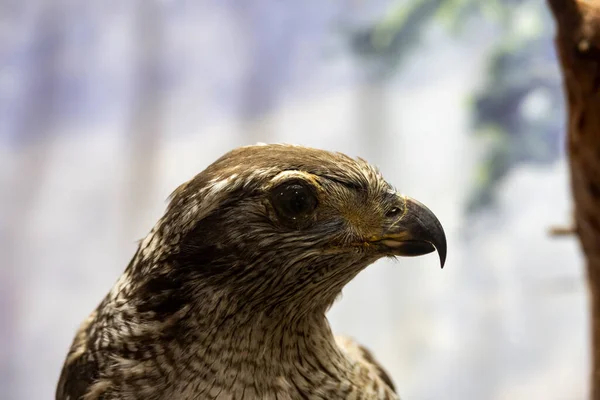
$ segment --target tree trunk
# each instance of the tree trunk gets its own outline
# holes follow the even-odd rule
[[[575,223],[576,231],[586,258],[588,282],[590,296],[592,349],[591,396],[592,400],[600,400],[600,0],[548,0],[557,22],[557,30],[556,45],[561,62],[568,107],[568,151],[571,171],[570,175],[575,207]]]

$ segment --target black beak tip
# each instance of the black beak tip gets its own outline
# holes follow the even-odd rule
[[[445,264],[446,258],[446,249],[444,248],[442,249],[438,249],[438,253],[440,260],[441,269],[443,269]]]
[[[447,251],[447,246],[445,234],[440,224],[440,230],[441,234],[435,244],[432,244],[437,252],[440,260],[440,264],[442,270],[443,269],[446,261]]]
[[[415,245],[413,241],[413,254],[404,254],[410,256],[415,256],[428,254],[437,251],[439,257],[441,269],[443,269],[446,261],[446,257],[447,253],[446,246],[445,242],[441,244],[435,244],[428,242],[421,242],[420,245]]]

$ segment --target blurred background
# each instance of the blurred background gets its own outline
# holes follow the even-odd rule
[[[125,268],[136,247],[162,213],[169,193],[231,148],[258,142],[288,142],[344,152],[373,162],[397,189],[426,203],[443,222],[450,243],[447,267],[440,271],[435,256],[379,262],[354,279],[329,315],[334,331],[351,335],[372,349],[392,375],[403,398],[414,400],[586,399],[588,360],[587,307],[582,258],[575,237],[551,237],[548,228],[572,223],[568,171],[563,149],[564,113],[560,76],[553,46],[554,25],[544,2],[537,0],[117,0],[0,0],[0,369],[2,400],[52,399],[60,369],[78,324],[92,311]]]

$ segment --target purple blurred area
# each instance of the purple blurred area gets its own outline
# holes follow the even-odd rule
[[[273,0],[104,0],[0,0],[0,386],[5,400],[53,399],[58,374],[75,331],[115,282],[142,239],[162,213],[169,193],[231,148],[258,142],[286,142],[345,152],[374,162],[395,187],[427,204],[443,222],[449,241],[447,266],[440,272],[434,255],[415,259],[383,260],[358,275],[329,314],[334,331],[355,337],[373,351],[395,380],[402,398],[415,400],[514,399],[578,400],[586,398],[588,369],[587,310],[582,258],[575,238],[550,238],[548,227],[571,223],[571,205],[566,164],[562,150],[562,93],[552,46],[552,20],[539,1],[328,0],[283,1]],[[476,192],[494,201],[473,200]],[[469,203],[484,204],[470,213]]]

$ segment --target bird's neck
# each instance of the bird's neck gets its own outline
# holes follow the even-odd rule
[[[335,392],[338,387],[352,385],[354,369],[350,361],[338,346],[325,316],[325,309],[303,310],[302,304],[263,308],[254,301],[245,302],[234,293],[201,285],[187,286],[186,281],[174,282],[158,272],[172,270],[167,268],[152,270],[155,266],[137,271],[133,268],[135,259],[101,307],[96,317],[109,321],[126,321],[128,329],[114,330],[117,334],[110,343],[111,350],[117,358],[143,357],[135,362],[144,363],[146,355],[160,354],[161,360],[178,360],[169,364],[169,372],[162,375],[159,370],[144,373],[158,382],[162,390],[173,398],[186,399],[197,398],[199,394],[210,394],[212,389],[226,385],[228,394],[245,393],[248,398],[276,397],[272,394],[294,391],[301,397],[301,393],[328,387]],[[139,350],[133,354],[120,352],[133,345]],[[138,272],[136,280],[130,275]]]
[[[325,314],[328,306],[307,308],[305,304],[286,303],[274,308],[268,301],[261,305],[254,301],[239,297],[236,293],[201,285],[173,287],[168,279],[161,278],[153,272],[138,280],[141,284],[130,286],[132,269],[126,271],[109,296],[113,298],[112,304],[124,304],[112,312],[126,312],[128,321],[142,331],[163,341],[167,339],[189,356],[202,358],[208,355],[237,353],[248,355],[250,362],[276,365],[288,361],[308,358],[318,361],[322,359],[342,363],[344,359],[336,343]],[[132,318],[132,306],[137,310],[136,318]]]
[[[179,324],[183,329],[177,337],[173,337],[171,344],[183,358],[179,364],[184,366],[197,365],[201,374],[207,373],[216,381],[228,382],[232,394],[243,391],[248,394],[255,390],[257,395],[248,398],[256,398],[284,391],[310,392],[324,385],[334,387],[352,382],[353,367],[337,345],[325,315],[308,315],[302,319],[294,319],[284,315],[275,315],[262,312],[237,316],[231,315],[216,322],[191,314],[188,319],[183,319]],[[177,373],[184,378],[189,375],[184,381],[199,381],[199,387],[205,384],[205,380],[197,378],[198,372],[185,369]],[[186,398],[185,389],[175,389],[175,394],[180,398]],[[296,384],[300,387],[286,387]],[[294,381],[302,378],[301,382]]]
[[[199,307],[189,313],[180,323],[187,331],[182,335],[193,339],[193,343],[197,346],[197,354],[202,355],[216,351],[231,352],[238,354],[248,354],[253,362],[268,365],[296,362],[308,358],[314,361],[333,360],[340,363],[343,359],[323,310],[318,312],[302,313],[292,307],[264,310],[248,308],[222,310],[216,311],[215,304],[207,307]]]

